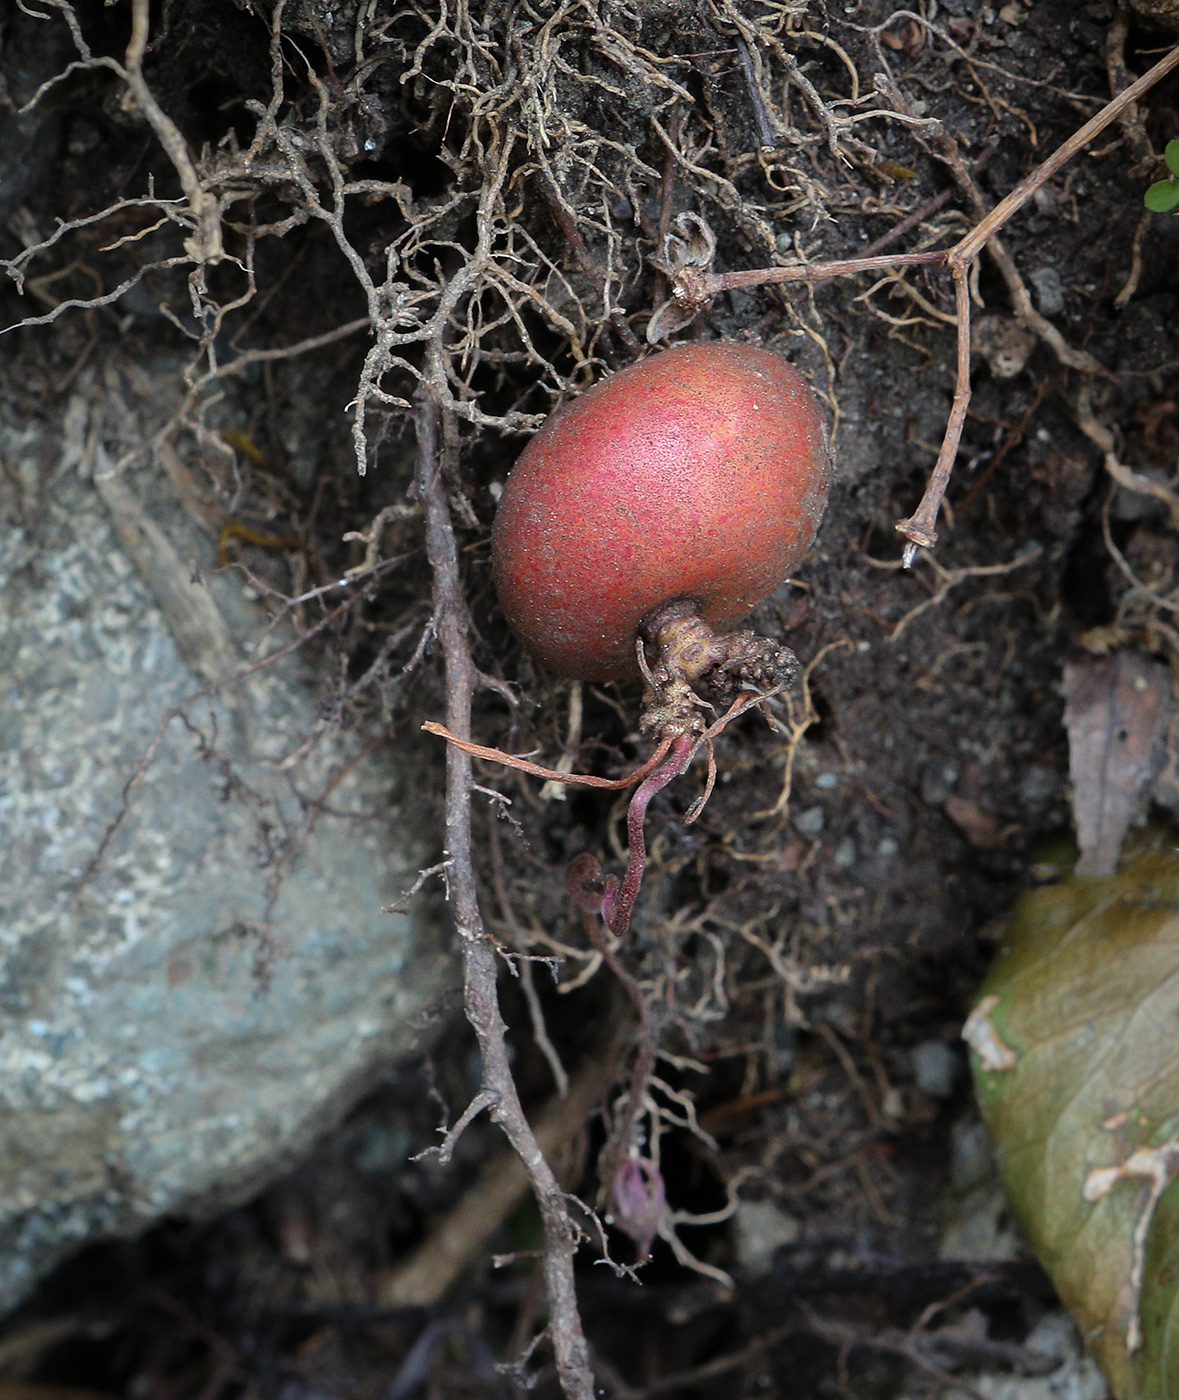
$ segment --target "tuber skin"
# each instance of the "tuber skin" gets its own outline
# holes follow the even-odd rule
[[[583,851],[566,870],[566,892],[586,917],[590,940],[617,974],[614,943],[628,932],[647,863],[644,822],[650,801],[706,748],[709,772],[704,793],[682,820],[692,822],[706,803],[716,774],[713,740],[733,719],[794,681],[798,665],[790,649],[750,631],[727,631],[786,579],[810,546],[825,506],[831,467],[825,420],[802,375],[772,352],[746,345],[695,343],[666,350],[613,375],[553,415],[525,448],[505,485],[493,529],[492,556],[497,593],[510,624],[527,651],[549,669],[573,679],[608,680],[644,676],[642,730],[658,744],[653,759],[628,776],[636,785],[627,810],[628,855],[623,877],[604,873],[595,855]],[[664,1184],[656,1164],[643,1154],[639,1123],[655,1053],[649,1013],[635,991],[645,1038],[626,1103],[614,1122],[600,1164],[619,1224],[646,1257],[666,1215]],[[510,755],[487,750],[431,726],[465,748],[536,773],[550,771]],[[704,714],[716,704],[724,709],[710,724]]]
[[[732,626],[786,579],[810,545],[823,512],[831,472],[824,416],[802,375],[776,354],[754,346],[698,342],[664,351],[611,376],[553,415],[526,447],[505,485],[493,530],[492,553],[497,594],[512,627],[524,646],[543,665],[565,677],[602,680],[632,677],[645,667],[635,645],[640,632],[655,654],[655,669],[668,665],[690,686],[718,671],[734,676],[733,686],[778,683],[783,648],[756,651],[751,633],[730,644],[710,634]]]
[[[761,696],[792,684],[799,668],[791,650],[750,631],[724,632],[785,580],[813,540],[826,500],[832,466],[825,423],[817,401],[798,371],[770,351],[746,345],[695,343],[664,351],[615,374],[552,416],[526,447],[505,485],[493,529],[492,556],[497,591],[508,620],[530,654],[570,679],[620,679],[641,673],[646,683],[641,728],[659,743],[660,762],[642,769],[628,812],[629,857],[623,882],[601,876],[596,861],[570,871],[572,895],[582,908],[594,907],[616,937],[626,933],[645,868],[644,816],[651,797],[686,769],[702,744],[709,753],[708,796],[715,773],[711,739]],[[711,701],[728,708],[710,727],[703,715]]]
[[[727,631],[789,576],[813,540],[825,505],[831,469],[826,423],[813,395],[797,370],[767,350],[745,345],[694,343],[664,351],[613,375],[552,416],[526,447],[505,485],[493,529],[492,558],[498,596],[515,634],[537,661],[568,678],[605,680],[644,676],[642,730],[657,743],[651,759],[620,781],[554,772],[517,756],[473,744],[436,724],[426,726],[465,750],[539,776],[609,788],[636,784],[627,809],[628,860],[622,878],[605,873],[590,851],[575,857],[566,870],[566,893],[586,917],[589,938],[618,974],[615,946],[628,932],[647,863],[644,821],[651,800],[705,749],[709,767],[704,792],[682,820],[693,822],[708,799],[716,774],[713,740],[732,720],[793,682],[799,668],[791,650],[750,631]],[[656,1052],[643,997],[635,990],[645,1038],[624,1108],[614,1122],[600,1165],[620,1225],[646,1257],[666,1215],[664,1184],[656,1164],[643,1154],[638,1125]],[[724,711],[709,723],[704,714],[716,704]]]
[[[552,416],[525,449],[505,485],[493,529],[492,554],[497,591],[508,620],[529,653],[570,679],[620,679],[641,674],[646,682],[641,727],[658,745],[651,760],[622,781],[556,773],[512,755],[473,744],[432,723],[426,727],[467,751],[561,781],[608,787],[637,785],[628,808],[628,862],[622,881],[604,875],[588,852],[568,869],[567,890],[582,910],[598,913],[616,938],[628,930],[647,861],[643,827],[648,802],[707,748],[709,773],[704,795],[684,819],[694,821],[711,791],[716,770],[711,741],[737,716],[793,682],[799,668],[789,648],[748,631],[724,632],[785,580],[812,542],[826,501],[831,465],[825,420],[802,375],[770,351],[747,345],[695,343],[664,351],[615,374]],[[724,712],[710,724],[703,713],[716,705]]]

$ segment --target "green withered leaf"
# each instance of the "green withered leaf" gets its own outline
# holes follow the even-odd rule
[[[1179,841],[1173,833],[1156,833],[1128,851],[1117,874],[1108,878],[1074,876],[1021,897],[1000,950],[963,1034],[969,1043],[978,1096],[998,1156],[1003,1183],[1024,1230],[1119,1400],[1179,1400]]]

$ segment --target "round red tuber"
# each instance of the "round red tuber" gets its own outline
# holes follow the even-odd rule
[[[523,451],[504,488],[493,531],[493,561],[497,594],[514,631],[535,659],[563,676],[587,680],[637,675],[636,636],[679,630],[681,662],[709,643],[695,638],[737,623],[795,569],[814,537],[826,500],[831,465],[824,419],[812,391],[797,370],[771,351],[744,345],[698,342],[661,352],[604,380],[552,416]],[[677,668],[694,681],[690,663]],[[711,652],[696,673],[717,659]]]

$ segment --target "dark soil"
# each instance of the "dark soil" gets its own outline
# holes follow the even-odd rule
[[[776,1203],[799,1229],[757,1277],[727,1221],[681,1230],[704,1275],[659,1243],[638,1287],[582,1254],[583,1307],[605,1394],[704,1397],[895,1393],[910,1363],[883,1342],[940,1300],[981,1309],[992,1337],[1020,1339],[1046,1285],[1030,1263],[976,1266],[938,1258],[952,1130],[973,1114],[958,1032],[1004,916],[1046,844],[1070,827],[1060,676],[1069,649],[1134,639],[1179,665],[1171,596],[1179,553],[1162,503],[1115,490],[1080,422],[1086,410],[1114,434],[1123,463],[1173,479],[1179,448],[1179,219],[1143,215],[1142,195],[1179,123],[1179,78],[1154,89],[1132,130],[1116,125],[1061,172],[1002,234],[1040,312],[1108,371],[1089,381],[1034,338],[1017,373],[981,341],[970,413],[934,556],[903,573],[894,522],[913,512],[939,445],[953,388],[952,284],[938,269],[723,295],[678,337],[753,339],[793,360],[831,409],[838,474],[819,538],[795,581],[758,610],[753,625],[787,639],[808,671],[810,703],[774,701],[777,731],[753,710],[718,741],[718,788],[696,824],[682,820],[701,788],[699,765],[655,799],[647,824],[653,860],[622,959],[660,1015],[661,1170],[674,1209],[717,1213],[738,1181],[742,1200]],[[570,687],[538,672],[508,634],[490,588],[488,542],[495,497],[528,428],[564,395],[633,360],[667,283],[647,262],[675,214],[700,213],[718,234],[717,270],[853,257],[946,193],[889,251],[949,246],[977,217],[946,167],[940,133],[953,137],[989,208],[1108,99],[1122,69],[1142,73],[1168,39],[1103,1],[931,2],[919,19],[881,4],[668,3],[467,9],[288,0],[282,123],[311,143],[320,112],[339,169],[384,191],[355,196],[338,225],[297,215],[306,199],[269,155],[240,185],[234,231],[290,221],[254,246],[256,293],[215,331],[219,358],[317,336],[367,314],[340,235],[379,282],[392,237],[412,295],[469,260],[497,119],[515,133],[505,197],[518,285],[487,278],[447,334],[460,444],[451,490],[482,670],[514,688],[516,708],[485,692],[475,737],[554,764],[566,744]],[[518,1257],[497,1271],[484,1251],[438,1304],[391,1308],[384,1283],[503,1146],[486,1122],[468,1129],[451,1168],[413,1161],[478,1087],[472,1040],[455,1008],[441,1008],[422,1050],[266,1196],[211,1223],[170,1222],[135,1243],[95,1247],[61,1270],[10,1325],[21,1380],[109,1394],[188,1398],[513,1395],[494,1363],[514,1360],[543,1316],[530,1205],[504,1222],[491,1247]],[[241,526],[225,562],[292,595],[357,563],[364,551],[341,540],[405,497],[413,439],[408,410],[368,397],[368,475],[358,477],[345,409],[355,396],[369,342],[363,330],[316,353],[249,366],[191,407],[176,440],[230,432],[235,476],[206,453],[200,469]],[[585,790],[549,801],[533,779],[482,765],[477,780],[511,801],[482,799],[475,826],[486,918],[500,939],[543,956],[567,946],[561,983],[586,966],[586,932],[562,885],[567,862],[585,850],[620,870],[622,801]],[[0,255],[155,186],[172,197],[176,177],[110,72],[75,73],[0,154],[15,170]],[[269,0],[164,0],[144,72],[156,96],[206,162],[248,146],[271,90]],[[54,416],[82,367],[137,362],[179,395],[177,364],[201,349],[182,266],[154,269],[112,305],[74,310],[0,340],[7,412]],[[400,744],[443,709],[440,676],[429,652],[406,672],[431,606],[418,517],[411,508],[388,519],[380,555],[405,559],[386,590],[318,646],[325,708],[341,724],[382,721]],[[181,251],[173,224],[104,253],[158,216],[130,205],[76,229],[29,268],[28,294],[0,290],[5,325],[102,291]],[[539,962],[531,974],[556,1051],[572,1076],[599,1064],[603,1104],[634,1058],[634,1007],[608,969],[562,994]],[[615,776],[640,759],[637,686],[585,686],[577,768]],[[14,14],[3,59],[17,97],[70,60],[70,44]],[[554,1093],[519,982],[501,979],[523,1096],[538,1112]],[[123,54],[128,7],[76,5],[95,53]],[[595,1117],[565,1163],[568,1187],[593,1202],[603,1130]],[[1013,333],[1008,287],[984,254],[976,286],[992,337]],[[386,393],[410,401],[428,345],[414,342],[383,374]],[[441,753],[423,746],[422,821],[441,830]],[[918,1085],[914,1046],[945,1046],[946,1083]],[[209,294],[225,304],[243,291],[240,270],[213,268]],[[605,316],[600,289],[606,268],[620,316]],[[542,1349],[536,1396],[557,1394]],[[1114,306],[1138,260],[1137,288]]]

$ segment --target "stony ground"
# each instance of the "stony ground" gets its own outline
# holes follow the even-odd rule
[[[658,797],[648,822],[653,863],[619,977],[597,963],[563,890],[565,864],[582,850],[619,862],[622,807],[608,794],[554,794],[522,776],[482,766],[475,832],[485,913],[498,938],[547,959],[502,986],[522,1093],[538,1115],[555,1113],[566,1183],[592,1200],[602,1121],[554,1108],[555,1063],[598,1105],[626,1078],[637,1034],[629,985],[659,1010],[660,1059],[649,1112],[672,1208],[717,1217],[659,1245],[639,1288],[583,1255],[583,1305],[604,1388],[615,1396],[933,1393],[987,1341],[1011,1343],[1017,1370],[1052,1293],[1008,1232],[990,1188],[957,1032],[1014,895],[1070,821],[1060,679],[1067,656],[1133,641],[1176,666],[1174,526],[1163,498],[1116,488],[1103,453],[1166,486],[1179,450],[1179,221],[1141,206],[1164,142],[1179,133],[1179,81],[1173,76],[1044,187],[1003,233],[1004,251],[1040,317],[1101,368],[1086,375],[1013,315],[1011,279],[988,253],[977,265],[974,396],[935,551],[902,572],[894,523],[913,511],[937,452],[953,389],[953,289],[945,272],[925,269],[723,294],[676,337],[751,339],[784,354],[806,373],[831,415],[838,474],[819,539],[795,581],[757,611],[758,628],[787,637],[806,669],[807,692],[741,719],[718,744],[719,784],[698,822],[683,823],[703,779],[694,771]],[[635,358],[668,283],[649,261],[678,214],[700,214],[717,234],[720,271],[950,245],[1022,177],[1160,52],[1167,34],[1107,4],[934,2],[912,13],[881,4],[706,4],[394,7],[287,3],[277,51],[286,83],[269,146],[244,159],[273,93],[269,5],[164,4],[144,75],[194,151],[240,196],[226,237],[253,269],[222,265],[196,320],[172,224],[128,201],[176,177],[109,71],[89,69],[61,86],[14,151],[2,256],[49,237],[55,218],[82,221],[29,267],[26,296],[3,292],[5,324],[135,285],[0,341],[6,414],[55,420],[77,378],[129,360],[177,388],[176,354],[194,356],[172,439],[221,512],[220,566],[291,598],[364,561],[363,531],[393,568],[384,588],[309,641],[323,712],[337,725],[379,725],[414,763],[415,825],[440,832],[441,755],[412,736],[442,708],[418,509],[407,497],[414,381],[436,353],[455,407],[451,494],[480,667],[517,698],[480,700],[476,738],[555,762],[574,740],[577,767],[615,775],[640,756],[635,687],[554,683],[515,647],[490,590],[488,535],[496,494],[527,431],[563,396]],[[212,1222],[169,1221],[134,1243],[95,1247],[53,1276],[0,1338],[5,1374],[71,1394],[336,1397],[513,1394],[493,1363],[516,1356],[541,1312],[534,1212],[507,1187],[490,1236],[468,1231],[450,1289],[434,1231],[457,1220],[477,1173],[500,1171],[502,1142],[489,1124],[469,1128],[451,1169],[411,1162],[479,1083],[469,1033],[445,1003],[407,1063],[266,1195]],[[404,288],[384,367],[366,361],[366,295],[355,266]],[[8,36],[25,88],[70,61],[68,36],[22,26]],[[78,5],[94,53],[123,54],[125,16]],[[984,1225],[945,1244],[947,1213],[979,1187]],[[347,413],[362,385],[369,473],[358,478]],[[420,328],[463,275],[469,290],[434,341]],[[959,1329],[932,1362],[912,1336],[949,1321]],[[336,335],[327,348],[271,359],[248,352]],[[494,255],[479,262],[478,229],[494,205]],[[352,182],[345,216],[330,216],[334,175]]]

